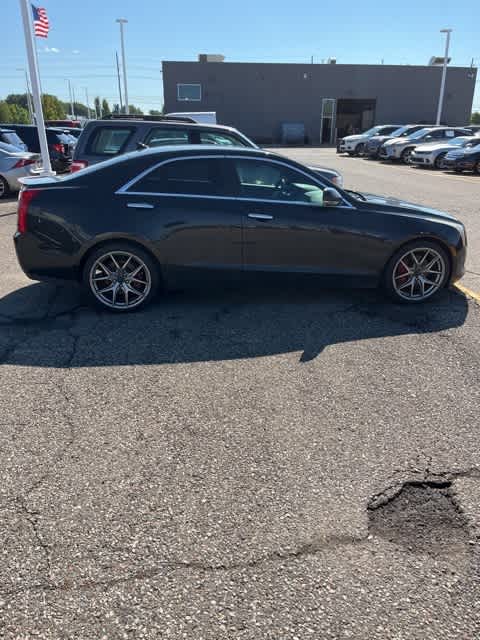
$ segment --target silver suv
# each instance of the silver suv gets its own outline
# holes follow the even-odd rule
[[[383,144],[380,150],[379,157],[384,160],[400,160],[408,165],[411,154],[417,145],[432,142],[437,142],[446,140],[450,140],[458,136],[468,136],[472,134],[468,129],[436,126],[422,129],[410,136],[402,138],[396,138],[388,141]]]

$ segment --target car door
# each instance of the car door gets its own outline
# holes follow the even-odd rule
[[[351,278],[355,277],[374,278],[378,270],[378,246],[378,241],[373,234],[366,233],[358,210],[346,199],[338,206],[323,206],[323,192],[325,185],[314,177],[290,165],[286,161],[232,156],[231,160],[239,191],[239,199],[243,204],[244,267],[247,272],[277,274],[298,273]]]
[[[242,268],[241,203],[233,196],[225,170],[224,156],[191,156],[168,159],[144,173],[118,192],[124,199],[124,205],[138,218],[137,231],[149,237],[161,264],[163,273],[169,282],[175,285],[183,285],[198,276],[219,278],[234,277]]]

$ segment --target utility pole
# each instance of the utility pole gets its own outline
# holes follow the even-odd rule
[[[444,96],[446,80],[446,75],[448,63],[448,59],[450,39],[450,34],[453,30],[449,28],[450,29],[443,29],[439,32],[446,33],[446,42],[442,73],[441,85],[438,106],[437,112],[436,123],[438,125],[440,125],[443,108]]]
[[[120,73],[119,61],[118,56],[118,52],[116,51],[115,53],[116,59],[117,77],[118,81],[119,101],[119,110],[120,114],[123,111],[122,94],[121,86]]]
[[[120,24],[121,53],[122,57],[123,76],[124,92],[124,111],[127,115],[129,113],[128,94],[127,83],[126,60],[125,54],[124,33],[124,24],[128,22],[125,18],[120,18],[115,20]]]

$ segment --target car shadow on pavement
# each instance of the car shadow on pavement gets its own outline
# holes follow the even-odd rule
[[[243,288],[228,290],[168,293],[144,310],[120,315],[96,310],[88,306],[78,288],[37,283],[14,291],[0,300],[0,364],[43,367],[86,367],[214,361],[259,357],[298,351],[300,363],[315,359],[329,345],[395,336],[444,332],[464,324],[468,311],[468,300],[457,292],[447,289],[431,302],[416,306],[407,306],[390,303],[380,292],[368,290],[320,290],[298,285],[280,289]]]

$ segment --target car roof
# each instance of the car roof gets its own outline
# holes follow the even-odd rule
[[[226,125],[184,121],[164,120],[156,120],[128,119],[102,119],[89,121],[85,127],[92,128],[96,126],[110,126],[117,127],[123,125],[134,126],[146,126],[150,127],[155,126],[166,126],[175,128],[178,127],[182,128],[189,127],[203,129],[211,129],[237,132],[236,128]]]

